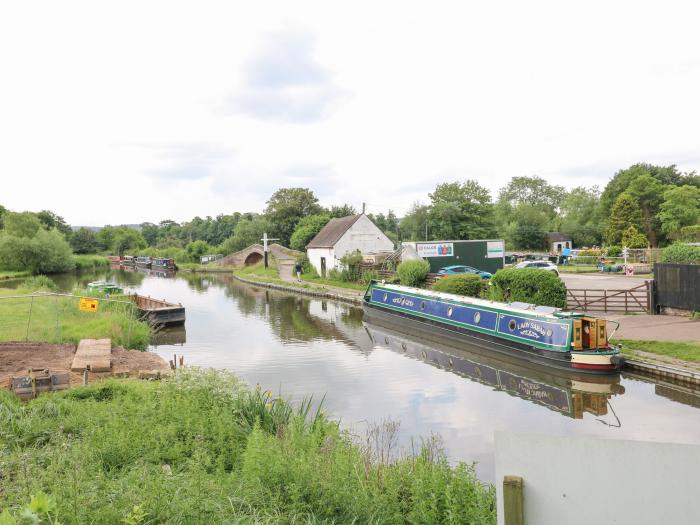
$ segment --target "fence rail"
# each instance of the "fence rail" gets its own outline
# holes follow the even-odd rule
[[[567,289],[567,310],[598,311],[620,313],[650,313],[650,280],[636,287],[624,290]]]

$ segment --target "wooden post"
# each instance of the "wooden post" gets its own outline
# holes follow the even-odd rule
[[[87,385],[88,383],[88,375],[89,373],[87,369],[86,368],[83,372],[83,385]]]
[[[504,525],[524,525],[523,502],[523,481],[521,477],[517,476],[504,476],[503,486]]]
[[[174,354],[174,357],[172,361],[173,365],[173,369],[176,369],[177,367],[177,356],[178,355]]]
[[[587,291],[588,290],[584,289],[584,311],[587,311],[588,307],[587,296]]]
[[[607,312],[607,289],[605,289],[604,292],[604,311]]]

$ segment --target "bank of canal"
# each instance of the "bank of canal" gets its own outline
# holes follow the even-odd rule
[[[411,438],[439,433],[451,460],[476,461],[481,480],[494,482],[494,431],[505,430],[563,435],[592,435],[607,438],[694,443],[700,443],[700,394],[691,388],[647,381],[625,374],[617,379],[572,381],[562,376],[529,369],[474,354],[455,354],[449,349],[388,328],[363,324],[362,309],[336,302],[280,292],[237,282],[231,275],[189,273],[167,278],[139,272],[118,272],[55,278],[63,290],[98,279],[109,278],[138,293],[180,302],[188,308],[185,329],[158,334],[159,344],[151,349],[169,360],[174,352],[184,355],[187,364],[227,369],[249,382],[297,399],[312,395],[317,399],[325,395],[326,411],[341,420],[344,426],[362,434],[368,422],[379,422],[387,418],[400,421],[401,443],[410,448]]]

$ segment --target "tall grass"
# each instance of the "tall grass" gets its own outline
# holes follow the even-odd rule
[[[84,255],[74,255],[73,258],[76,270],[85,271],[109,267],[109,261],[106,256],[98,255],[82,254]]]
[[[165,382],[110,381],[41,397],[25,405],[0,394],[0,453],[3,475],[3,492],[0,504],[16,514],[39,491],[56,499],[55,516],[63,523],[211,523],[495,523],[494,489],[478,483],[472,467],[462,464],[452,468],[441,454],[426,445],[415,454],[393,458],[373,452],[346,434],[310,400],[297,407],[260,389],[251,390],[228,373],[212,371],[185,370]]]

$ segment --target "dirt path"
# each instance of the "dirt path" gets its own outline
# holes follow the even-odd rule
[[[8,389],[12,376],[25,375],[29,368],[41,369],[48,368],[53,372],[58,371],[70,371],[76,348],[75,344],[23,343],[2,343],[0,347],[0,388]],[[112,370],[126,373],[130,376],[136,376],[140,370],[155,370],[166,371],[170,368],[161,357],[154,353],[114,348],[111,353]],[[82,383],[83,372],[71,373],[71,385],[75,386]],[[110,376],[112,372],[105,373],[89,373],[89,380],[97,379]]]

